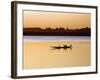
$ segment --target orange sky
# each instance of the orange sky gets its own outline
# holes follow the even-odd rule
[[[90,22],[91,23],[90,19],[91,21],[91,15],[87,13],[88,14],[80,13],[69,13],[65,12],[67,13],[55,12],[47,12],[33,11],[24,11],[23,15],[24,17],[23,16],[24,21],[22,22],[24,22],[24,26],[25,28],[38,27],[44,28],[51,27],[51,28],[62,27],[67,28],[67,27],[71,29],[81,28],[86,27],[90,27],[91,26]]]

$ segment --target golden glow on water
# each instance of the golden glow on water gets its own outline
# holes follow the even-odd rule
[[[68,67],[83,66],[89,66],[91,64],[90,59],[91,54],[90,53],[90,41],[69,41],[53,42],[29,42],[24,40],[24,44],[23,47],[24,45],[23,54],[24,58],[23,61],[23,68],[26,69],[42,68],[51,68],[64,67]],[[72,44],[73,46],[73,48],[71,49],[53,49],[49,46],[55,46],[62,45],[65,44]]]

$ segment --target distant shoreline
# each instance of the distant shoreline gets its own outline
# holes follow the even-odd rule
[[[90,34],[86,34],[82,33],[84,34],[79,33],[75,34],[77,33],[69,33],[71,34],[63,33],[64,34],[60,33],[55,33],[57,34],[53,33],[25,33],[22,35],[27,36],[90,36]]]
[[[90,36],[91,32],[90,28],[86,27],[87,28],[77,29],[73,29],[75,30],[71,29],[58,28],[54,29],[48,28],[44,29],[38,28],[23,28],[23,35],[28,36]]]

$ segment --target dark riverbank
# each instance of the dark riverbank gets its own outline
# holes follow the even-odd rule
[[[26,36],[90,36],[91,32],[90,28],[86,27],[88,28],[76,29],[72,29],[74,30],[69,29],[65,30],[64,28],[58,28],[54,29],[48,28],[44,29],[38,28],[24,28],[23,31],[23,35]]]

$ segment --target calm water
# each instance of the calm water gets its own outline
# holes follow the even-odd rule
[[[79,40],[90,40],[90,37],[85,36],[87,37],[82,36],[84,37],[80,36],[72,36],[74,37],[70,36],[65,37],[67,36],[24,36],[24,39],[30,41],[56,41],[61,40],[59,41],[64,40],[69,40],[67,41],[72,40],[70,41],[76,40],[74,41]]]
[[[79,36],[75,37],[67,36],[69,37],[61,36],[48,36],[50,37],[46,36],[24,36],[24,45],[23,43],[24,47],[23,56],[24,56],[23,63],[23,68],[26,69],[43,68],[52,68],[63,67],[67,67],[84,66],[89,66],[90,64],[90,55],[91,57],[90,50],[90,37],[81,37]],[[50,46],[57,46],[61,45],[62,46],[63,44],[72,45],[72,49],[55,49]]]

